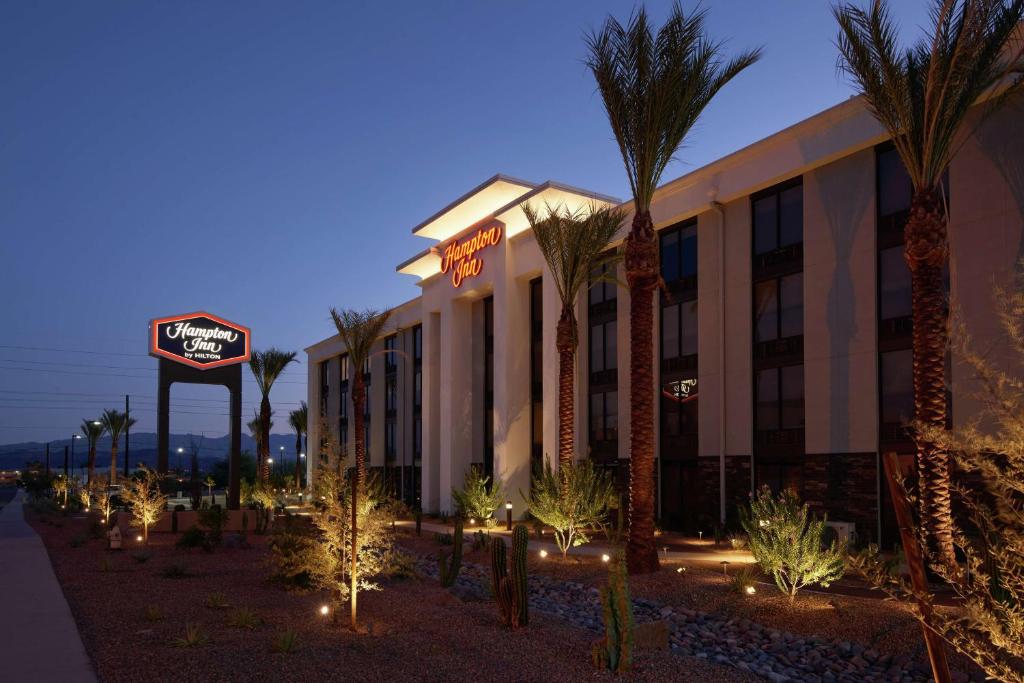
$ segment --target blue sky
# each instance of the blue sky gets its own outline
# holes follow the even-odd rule
[[[4,2],[0,2],[0,228],[3,238],[0,264],[0,443],[66,438],[81,421],[132,396],[141,431],[155,430],[156,360],[146,356],[145,330],[151,317],[204,309],[252,327],[256,348],[272,345],[297,351],[332,333],[328,307],[394,306],[418,294],[412,279],[394,272],[394,266],[427,245],[410,228],[467,190],[498,172],[536,181],[552,179],[626,198],[626,176],[590,74],[585,67],[583,35],[611,13],[624,20],[635,5],[628,2],[429,2],[383,3],[286,2]],[[835,29],[828,3],[817,0],[706,0],[711,35],[726,41],[726,51],[762,45],[765,57],[727,86],[707,111],[664,178],[665,182],[847,98],[853,91],[836,70]],[[172,430],[224,434],[228,399],[223,389],[177,386],[173,392]],[[284,414],[305,397],[305,364],[292,366],[271,394],[279,413],[275,431],[287,431]],[[926,16],[924,0],[893,2],[907,38],[916,37]],[[245,412],[250,414],[258,397],[247,375]],[[668,2],[649,2],[648,9],[660,21]]]

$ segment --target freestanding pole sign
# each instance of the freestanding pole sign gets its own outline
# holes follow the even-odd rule
[[[227,503],[228,509],[240,509],[240,469],[242,378],[241,364],[247,362],[251,355],[251,332],[248,328],[204,312],[152,319],[149,329],[149,353],[159,358],[158,433],[158,474],[165,475],[168,469],[169,443],[169,415],[170,387],[175,382],[226,386],[230,393],[230,416],[231,446],[229,458],[229,481]]]

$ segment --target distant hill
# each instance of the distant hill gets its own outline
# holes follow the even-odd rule
[[[44,461],[46,444],[42,442],[25,442],[12,444],[0,445],[0,469],[18,469],[35,460]],[[143,432],[130,434],[130,463],[133,468],[140,462],[152,467],[156,466],[157,434],[152,432]],[[230,447],[230,437],[226,435],[219,437],[202,437],[199,460],[204,469],[212,462],[226,458]],[[191,442],[200,445],[200,435],[170,434],[169,465],[176,468],[178,454],[175,449],[182,448],[182,465],[187,468],[191,454]],[[287,463],[295,462],[295,434],[270,434],[271,453],[277,455],[283,446]],[[70,439],[50,441],[51,467],[56,468],[63,466],[63,452],[66,445],[70,448]],[[110,467],[110,439],[106,436],[97,443],[97,466]],[[83,438],[75,442],[75,459],[80,467],[84,466],[87,449]],[[241,450],[255,451],[255,442],[248,433],[242,433]],[[124,440],[122,436],[118,457],[119,463],[123,463]]]

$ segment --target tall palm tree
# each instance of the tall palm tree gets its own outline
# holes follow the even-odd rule
[[[361,487],[366,479],[365,444],[365,425],[363,420],[365,401],[365,386],[363,376],[363,368],[370,357],[373,344],[381,334],[391,315],[391,310],[378,311],[369,309],[361,311],[351,309],[339,310],[331,308],[331,316],[348,354],[352,377],[352,401],[353,413],[356,417],[354,434],[355,446],[355,470],[357,487]]]
[[[88,449],[87,472],[87,485],[91,485],[93,481],[95,469],[97,444],[98,440],[105,432],[105,428],[102,421],[98,420],[82,419],[81,430],[87,441]]]
[[[760,50],[747,51],[728,61],[723,57],[721,44],[710,39],[705,31],[705,11],[697,10],[688,15],[675,3],[665,24],[654,34],[645,10],[641,7],[624,26],[610,16],[601,30],[588,36],[588,64],[594,76],[625,165],[634,201],[632,227],[624,242],[625,271],[630,293],[630,499],[629,536],[625,554],[631,574],[655,571],[659,567],[654,540],[654,452],[653,293],[660,284],[659,249],[650,211],[653,195],[665,169],[710,100],[731,79],[759,59]]]
[[[254,442],[257,460],[262,457],[263,450],[262,446],[263,442],[263,431],[261,417],[259,411],[254,411],[254,418],[246,423]],[[257,461],[256,466],[257,477],[261,477],[261,466]],[[272,419],[269,424],[268,433],[273,426]]]
[[[1021,46],[1009,49],[1015,29],[1024,16],[1024,0],[932,0],[932,34],[905,51],[897,45],[897,30],[883,0],[876,0],[867,11],[847,4],[833,8],[839,27],[839,68],[850,76],[872,113],[890,135],[914,187],[905,229],[905,258],[912,278],[913,372],[916,422],[941,429],[946,423],[945,363],[948,319],[943,271],[948,265],[947,216],[942,177],[968,132],[965,125],[971,107],[991,88],[1006,79],[1011,91],[1020,86]],[[949,454],[919,439],[917,455],[920,513],[933,552],[948,569],[956,568],[951,515]]]
[[[525,204],[522,208],[531,226],[536,241],[552,275],[561,303],[561,312],[557,327],[555,343],[559,358],[558,435],[558,457],[560,470],[564,471],[573,461],[575,454],[574,430],[575,410],[575,362],[578,343],[578,324],[574,308],[580,292],[586,288],[595,269],[617,258],[608,252],[608,246],[623,220],[621,210],[594,207],[572,211],[564,207],[545,206],[546,211],[542,213]]]
[[[307,432],[308,426],[308,407],[305,401],[302,401],[299,408],[290,412],[289,417],[289,422],[296,435],[295,458],[295,479],[297,487],[301,489],[302,485],[300,462],[300,455],[302,451],[303,435]]]
[[[106,409],[100,419],[104,429],[111,436],[111,456],[110,485],[116,484],[117,476],[117,462],[119,439],[121,434],[130,424],[126,413],[117,411],[116,409]],[[135,420],[131,417],[130,421],[133,425]]]
[[[262,396],[259,415],[261,423],[261,436],[258,469],[262,480],[266,481],[269,477],[269,467],[268,463],[270,442],[271,416],[272,412],[269,397],[272,386],[287,366],[296,360],[296,352],[286,352],[272,347],[262,351],[253,351],[249,364],[251,370]]]

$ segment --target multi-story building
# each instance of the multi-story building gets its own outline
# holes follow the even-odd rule
[[[664,287],[656,299],[655,348],[658,514],[664,527],[703,531],[728,518],[756,486],[791,487],[833,520],[853,523],[861,540],[874,540],[891,527],[878,458],[883,451],[914,452],[903,425],[912,415],[909,273],[902,257],[902,229],[910,203],[910,183],[896,153],[860,99],[853,98],[658,188],[651,211],[660,237]],[[369,389],[366,416],[369,464],[385,473],[397,492],[428,511],[451,510],[451,493],[472,465],[503,482],[518,513],[525,508],[518,492],[528,490],[530,468],[557,452],[557,359],[553,338],[561,304],[523,213],[523,204],[616,205],[616,199],[552,182],[537,184],[495,175],[412,230],[434,244],[397,267],[399,273],[417,278],[422,295],[397,307],[379,347],[403,352],[375,355],[364,372]],[[950,220],[949,296],[978,342],[992,345],[999,334],[991,299],[993,279],[1006,283],[1024,250],[1024,152],[1019,99],[977,123],[948,170],[946,185]],[[591,457],[626,487],[629,473],[629,291],[599,278],[578,303],[580,339],[576,376],[576,441],[580,457]],[[349,368],[344,348],[336,335],[309,347],[309,405],[319,407],[321,419],[310,425],[309,443],[331,443],[351,454]],[[954,359],[950,362],[952,422],[961,423],[977,413],[971,374]],[[628,216],[615,245],[628,229],[631,204],[620,204]],[[319,460],[308,459],[313,477]]]

